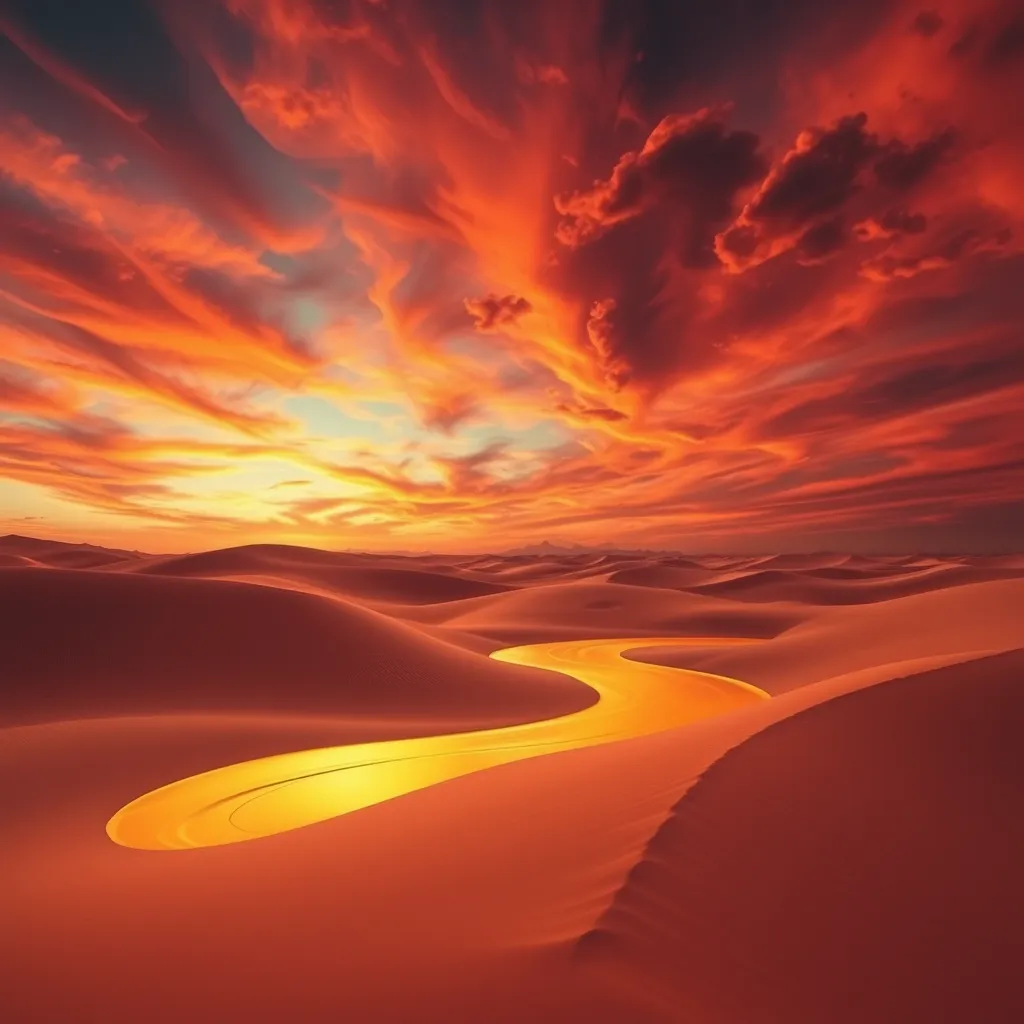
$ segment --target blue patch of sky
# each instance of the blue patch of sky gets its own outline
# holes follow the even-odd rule
[[[324,438],[346,438],[353,437],[369,440],[387,440],[387,433],[377,416],[363,417],[349,415],[333,402],[317,396],[300,396],[287,399],[284,403],[285,412],[301,421],[312,436]]]

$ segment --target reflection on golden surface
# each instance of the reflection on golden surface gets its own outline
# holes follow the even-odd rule
[[[737,680],[715,675],[624,660],[623,651],[657,645],[718,646],[755,642],[736,638],[636,638],[625,640],[592,640],[537,644],[495,651],[490,657],[506,662],[562,672],[595,688],[600,700],[582,711],[543,721],[481,731],[314,749],[237,763],[174,782],[137,798],[117,812],[105,826],[110,838],[123,846],[151,850],[176,850],[227,844],[259,838],[309,825],[486,768],[554,752],[602,744],[667,730],[768,698],[764,691]]]

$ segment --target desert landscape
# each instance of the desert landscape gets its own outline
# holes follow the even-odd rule
[[[1022,1024],[1024,1020],[1024,433],[1024,8],[1015,0],[0,0],[0,1024]]]
[[[645,553],[392,557],[259,545],[164,558],[14,536],[0,540],[4,682],[0,739],[3,1004],[17,1021],[339,1020],[382,1021],[834,1022],[1016,1019],[1021,993],[1017,957],[1024,780],[1019,752],[1024,713],[1024,557],[874,557],[830,555],[695,558]],[[595,690],[563,673],[499,662],[487,656],[509,647],[612,638],[632,641],[620,665],[623,685],[647,663],[741,680],[771,695],[679,725],[489,766],[313,823],[246,841],[170,851],[119,845],[104,830],[116,811],[148,791],[223,766],[315,748],[461,734],[565,717],[594,708]]]

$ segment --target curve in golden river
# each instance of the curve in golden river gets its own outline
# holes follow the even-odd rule
[[[598,702],[581,711],[548,720],[488,730],[313,749],[237,763],[189,777],[147,793],[121,808],[106,825],[107,836],[122,846],[148,850],[183,850],[252,840],[319,822],[486,768],[542,755],[658,733],[769,698],[767,693],[742,681],[706,673],[623,660],[624,651],[651,646],[717,646],[758,642],[739,638],[630,638],[547,643],[501,649],[490,656],[500,661],[561,672],[593,687],[599,696]]]

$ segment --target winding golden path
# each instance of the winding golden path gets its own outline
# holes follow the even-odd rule
[[[719,646],[757,642],[738,638],[629,638],[548,643],[508,648],[491,653],[496,660],[562,672],[596,689],[599,701],[582,711],[543,721],[480,731],[312,749],[233,764],[174,782],[137,798],[117,812],[106,825],[107,834],[116,844],[144,850],[180,850],[246,841],[309,825],[490,767],[556,752],[652,734],[711,717],[770,696],[747,683],[721,676],[624,660],[620,655],[631,649],[654,646]]]

